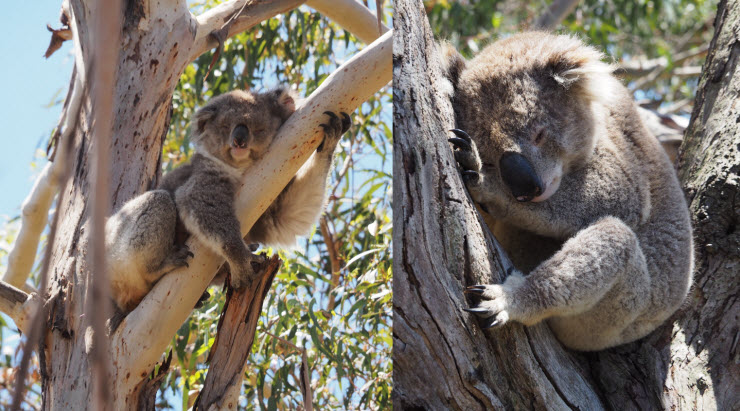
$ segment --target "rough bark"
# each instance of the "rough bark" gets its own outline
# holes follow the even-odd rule
[[[714,403],[717,409],[737,409],[740,403],[740,365],[738,351],[740,304],[738,297],[740,282],[740,108],[737,104],[740,88],[740,2],[726,0],[720,2],[715,23],[715,34],[705,63],[697,97],[681,155],[680,176],[690,201],[690,209],[693,215],[697,255],[694,285],[687,306],[679,320],[682,332],[673,337],[671,369],[674,377],[671,385],[677,389],[671,393],[672,403],[687,408],[711,408]]]
[[[544,324],[526,328],[516,324],[483,334],[474,319],[462,312],[464,285],[501,280],[505,271],[505,258],[476,214],[458,176],[446,133],[454,124],[437,52],[420,1],[396,1],[396,32],[394,48],[394,406],[401,409],[733,409],[738,403],[737,335],[738,331],[737,275],[740,258],[738,225],[740,209],[737,199],[740,165],[737,97],[740,81],[737,71],[739,5],[722,2],[716,24],[717,34],[711,48],[684,149],[681,176],[691,197],[691,209],[696,217],[698,259],[695,285],[684,309],[652,334],[638,342],[591,354],[573,353],[561,347]]]

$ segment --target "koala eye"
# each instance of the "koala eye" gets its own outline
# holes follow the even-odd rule
[[[544,142],[545,138],[545,133],[544,129],[540,129],[535,135],[533,140],[532,141],[535,146],[539,146]]]

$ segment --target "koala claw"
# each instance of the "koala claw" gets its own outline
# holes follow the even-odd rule
[[[326,111],[322,113],[325,114],[329,116],[333,120],[338,119],[337,115],[334,113],[330,111]]]
[[[448,138],[448,142],[449,142],[458,147],[462,149],[471,150],[472,150],[472,147],[470,143],[464,139],[456,137],[452,137],[454,138]]]
[[[331,154],[333,154],[333,148],[341,136],[348,130],[351,125],[351,120],[348,114],[343,112],[341,114],[343,119],[341,119],[334,113],[330,111],[326,111],[323,113],[329,116],[329,124],[320,124],[324,131],[325,135],[324,139],[317,148],[317,152],[323,152],[326,143],[332,147]],[[327,143],[328,139],[329,143]]]
[[[477,308],[463,308],[463,312],[464,311],[478,315],[483,314],[487,314],[488,312],[488,310],[484,308],[480,307],[475,307]]]
[[[480,180],[480,173],[482,166],[477,148],[471,137],[465,131],[458,129],[453,129],[449,132],[455,133],[456,137],[448,138],[448,140],[454,147],[454,156],[463,177],[465,183],[476,187]]]
[[[451,129],[450,132],[452,132],[460,138],[468,143],[472,143],[472,138],[470,137],[468,133],[460,129]],[[470,144],[468,144],[468,148],[471,149]]]
[[[348,114],[344,112],[339,112],[342,116],[342,134],[346,133],[349,129],[350,128],[352,123],[349,114]]]
[[[183,245],[183,246],[176,250],[171,257],[173,262],[175,266],[180,267],[189,267],[187,260],[190,258],[194,257],[194,255],[187,246]]]
[[[510,308],[507,302],[510,298],[506,296],[507,292],[506,289],[500,285],[474,285],[466,288],[464,292],[468,294],[475,294],[481,296],[484,300],[477,307],[471,308],[463,308],[464,311],[474,314],[484,320],[481,324],[482,329],[494,328],[502,325],[508,322],[510,318]]]
[[[508,320],[508,314],[505,310],[497,315],[489,318],[481,325],[481,329],[486,329],[495,328],[504,325]]]
[[[463,293],[471,294],[475,294],[482,295],[485,291],[485,285],[473,285],[475,286],[470,286],[465,289]]]

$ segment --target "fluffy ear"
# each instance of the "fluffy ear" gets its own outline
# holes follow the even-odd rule
[[[295,111],[298,98],[296,94],[289,87],[283,86],[270,91],[267,93],[274,103],[273,105],[275,114],[276,114],[285,121]]]
[[[217,107],[207,105],[197,111],[194,116],[192,121],[196,134],[202,133],[207,123],[215,117],[217,111]]]
[[[557,40],[563,42],[561,50],[551,55],[547,65],[553,80],[567,90],[571,90],[591,100],[602,100],[612,95],[614,91],[612,88],[617,80],[612,75],[614,68],[611,64],[603,62],[604,55],[592,47],[583,45],[578,39],[563,36]]]
[[[457,86],[460,75],[465,67],[466,61],[464,57],[447,41],[439,42],[439,50],[442,57],[443,73],[450,82],[454,90]]]

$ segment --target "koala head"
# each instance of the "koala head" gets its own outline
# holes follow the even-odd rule
[[[475,141],[482,161],[483,191],[511,194],[509,199],[521,202],[538,202],[547,200],[556,192],[564,174],[585,163],[593,152],[599,129],[603,123],[601,112],[604,100],[611,93],[607,88],[616,81],[611,75],[612,67],[601,61],[602,54],[573,37],[539,32],[530,32],[516,35],[494,43],[483,50],[474,59],[467,61],[449,46],[443,46],[446,73],[454,88],[453,104],[458,127],[467,132]]]
[[[287,88],[278,88],[265,92],[259,93],[237,90],[226,93],[212,99],[195,113],[192,123],[193,143],[200,149],[214,156],[234,168],[245,168],[262,155],[270,144],[280,127],[295,110],[296,96]]]

